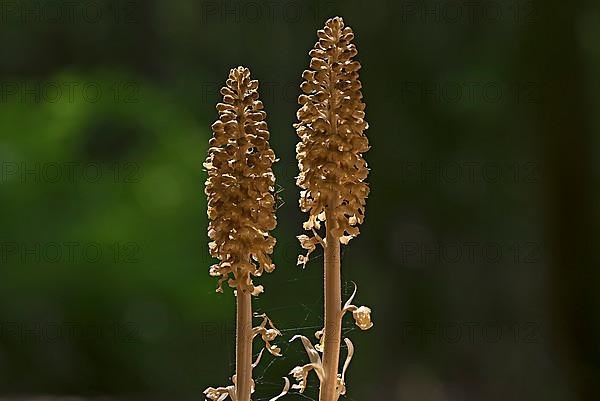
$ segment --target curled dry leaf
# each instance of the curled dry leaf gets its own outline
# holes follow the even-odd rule
[[[259,353],[256,359],[252,365],[252,369],[257,368],[255,367],[259,364],[263,354],[264,350],[264,347]]]
[[[354,289],[352,294],[346,302],[343,309],[343,313],[351,307],[353,306],[352,303],[356,295],[357,291],[357,284],[354,282],[351,283],[354,285]]]
[[[346,343],[347,349],[347,356],[345,361],[343,367],[341,375],[338,375],[338,383],[336,389],[338,395],[345,395],[346,391],[345,379],[345,375],[353,356],[354,352],[354,346],[352,342],[349,338],[344,338],[344,342]]]
[[[306,389],[308,373],[313,369],[321,382],[324,376],[324,372],[321,359],[319,354],[308,338],[301,335],[296,335],[289,341],[291,342],[297,339],[301,340],[308,355],[310,363],[302,366],[295,367],[290,373],[298,383],[292,386],[292,389],[296,389],[303,393]]]
[[[292,389],[297,389],[301,394],[306,390],[308,374],[313,369],[321,382],[324,376],[324,372],[321,359],[316,347],[312,345],[309,339],[300,335],[295,335],[290,341],[297,339],[301,340],[309,357],[310,363],[305,365],[295,367],[290,373],[298,383],[292,386]],[[354,346],[350,339],[344,338],[347,348],[347,355],[343,366],[342,373],[338,375],[336,389],[338,395],[344,395],[346,391],[345,379],[345,375],[354,354]],[[317,337],[322,338],[321,332],[317,332]]]
[[[290,383],[288,378],[287,377],[283,377],[284,381],[285,382],[284,387],[281,393],[277,396],[270,399],[269,401],[275,401],[279,399],[287,394],[290,388]]]

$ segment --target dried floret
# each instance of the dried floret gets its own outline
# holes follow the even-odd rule
[[[252,338],[257,337],[255,336],[260,335],[265,344],[265,348],[272,354],[276,356],[281,356],[281,350],[278,346],[270,344],[270,342],[275,340],[276,337],[282,335],[280,331],[273,325],[272,321],[268,318],[266,314],[258,314],[254,316],[258,318],[263,318],[262,322],[259,326],[252,328]]]

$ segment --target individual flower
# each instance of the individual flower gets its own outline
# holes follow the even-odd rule
[[[275,340],[276,337],[282,335],[280,331],[273,325],[272,321],[268,318],[266,314],[258,314],[254,316],[258,318],[263,318],[262,323],[258,326],[253,328],[252,333],[252,338],[257,337],[255,336],[260,335],[262,339],[265,344],[265,348],[272,354],[275,356],[281,356],[281,350],[278,346],[270,344],[270,342]]]
[[[346,312],[352,312],[353,317],[357,326],[362,330],[367,330],[374,326],[371,319],[371,309],[366,306],[362,306],[358,307],[352,304],[357,292],[357,287],[354,282],[354,290],[352,294],[345,304],[342,310],[342,318]]]
[[[363,330],[368,330],[374,325],[371,321],[371,309],[365,306],[361,306],[352,312],[353,313],[353,317],[358,327]]]

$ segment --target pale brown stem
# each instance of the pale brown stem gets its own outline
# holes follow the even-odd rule
[[[335,219],[329,207],[326,211],[326,235],[324,279],[325,316],[324,337],[323,365],[324,371],[324,378],[321,383],[319,401],[337,401],[336,389],[341,339],[341,278],[340,245],[339,239],[333,235],[330,225]]]
[[[252,375],[252,318],[251,293],[242,291],[238,285],[237,292],[237,305],[236,328],[236,387],[237,401],[250,401],[251,397]]]
[[[239,285],[237,291],[236,337],[236,393],[237,397],[236,401],[251,401],[252,374],[252,316],[251,295],[249,292],[241,290]],[[240,138],[244,136],[245,117],[244,108],[240,103],[237,110],[238,120],[238,129]],[[242,82],[237,82],[239,100],[243,99],[243,90],[240,86]],[[242,160],[243,156],[240,147],[237,148],[237,160]]]
[[[325,209],[326,217],[326,233],[324,279],[325,324],[323,333],[324,337],[323,361],[324,376],[320,386],[319,401],[337,401],[336,389],[341,339],[341,278],[340,245],[339,239],[333,234],[334,214],[337,203],[335,196],[331,196]],[[330,95],[328,105],[328,115],[331,126],[331,134],[337,134],[336,95],[335,85],[337,78],[335,72],[331,67],[337,60],[338,49],[335,49],[332,58],[328,60],[329,64],[329,86],[328,90]]]

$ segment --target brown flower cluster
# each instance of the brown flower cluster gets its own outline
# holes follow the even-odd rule
[[[256,295],[262,291],[262,286],[253,286],[252,276],[260,276],[264,271],[271,272],[274,268],[271,257],[276,240],[268,233],[276,227],[274,188],[275,178],[271,167],[277,158],[268,141],[269,134],[262,103],[259,99],[258,81],[250,79],[250,71],[246,68],[238,67],[231,70],[226,85],[221,91],[223,102],[216,105],[220,117],[212,126],[213,133],[207,159],[204,165],[208,173],[205,191],[208,198],[209,236],[209,248],[211,256],[220,260],[209,269],[212,276],[220,277],[218,291],[222,292],[222,283],[227,280],[231,287],[239,287]]]
[[[301,140],[297,147],[297,156],[300,172],[296,182],[302,189],[300,200],[301,210],[309,213],[309,220],[303,224],[306,230],[318,230],[325,219],[327,208],[336,220],[327,222],[333,233],[344,244],[359,234],[358,226],[364,220],[364,208],[369,191],[368,185],[364,182],[368,174],[367,164],[362,155],[370,148],[364,130],[369,127],[364,118],[365,105],[362,100],[361,85],[359,78],[360,63],[353,59],[357,54],[356,46],[351,42],[354,36],[351,27],[345,27],[342,18],[336,17],[327,21],[324,29],[318,31],[319,40],[309,54],[312,58],[309,70],[304,71],[301,88],[304,93],[299,98],[300,108],[297,113],[298,123],[294,125]],[[310,252],[320,240],[317,236],[310,238],[304,235],[299,237],[302,246]],[[308,257],[299,257],[299,264],[305,264]]]

